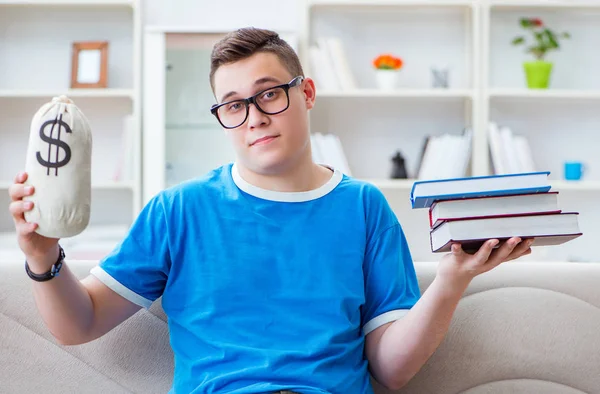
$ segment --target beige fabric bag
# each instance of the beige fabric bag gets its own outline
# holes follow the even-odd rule
[[[32,120],[26,160],[27,184],[34,187],[34,194],[23,199],[33,201],[34,205],[33,209],[25,214],[26,221],[38,223],[37,233],[46,237],[59,238],[72,237],[82,232],[87,226],[89,222],[91,203],[91,170],[92,136],[88,120],[75,104],[65,96],[60,96],[43,105],[34,116]]]

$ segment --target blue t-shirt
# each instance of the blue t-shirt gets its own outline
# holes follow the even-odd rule
[[[420,293],[409,249],[399,222],[382,194],[376,187],[334,171],[329,182],[317,189],[306,192],[274,192],[254,187],[241,178],[235,165],[227,164],[204,176],[162,191],[145,206],[122,242],[92,270],[93,274],[125,298],[147,309],[159,296],[168,319],[175,364],[172,393],[262,393],[285,389],[306,393],[372,393],[364,347],[365,335],[379,326],[402,317],[418,300]]]

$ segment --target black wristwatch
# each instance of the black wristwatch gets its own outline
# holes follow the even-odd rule
[[[59,244],[59,256],[55,264],[53,264],[49,271],[43,274],[36,274],[30,271],[27,261],[25,261],[25,267],[27,275],[32,279],[36,281],[41,282],[47,281],[57,276],[58,276],[64,262],[65,254],[63,249]]]

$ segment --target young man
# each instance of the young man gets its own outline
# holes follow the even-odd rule
[[[494,250],[497,240],[490,240],[475,255],[465,254],[457,244],[440,262],[436,279],[421,297],[408,245],[401,226],[379,189],[312,161],[307,113],[315,103],[316,91],[312,79],[305,77],[295,52],[272,31],[248,28],[233,32],[215,46],[212,56],[210,79],[217,103],[211,110],[230,137],[237,155],[235,163],[222,166],[208,174],[159,193],[143,209],[126,238],[80,283],[65,264],[60,276],[35,284],[35,299],[47,326],[61,344],[79,344],[98,338],[159,297],[168,318],[175,361],[173,392],[261,393],[288,390],[303,393],[371,393],[369,373],[388,388],[399,388],[416,374],[442,341],[461,295],[475,276],[529,252],[529,242],[512,239]],[[20,174],[10,191],[18,238],[32,273],[43,274],[56,262],[59,251],[58,240],[44,238],[35,233],[36,224],[24,221],[24,212],[33,207],[21,198],[35,192],[23,186],[27,174]]]

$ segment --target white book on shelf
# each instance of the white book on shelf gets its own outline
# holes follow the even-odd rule
[[[432,179],[436,178],[436,174],[438,166],[437,162],[443,152],[443,149],[441,137],[435,136],[430,136],[423,158],[419,172],[417,178],[421,180]]]
[[[341,141],[337,135],[329,134],[325,137],[329,139],[329,142],[333,149],[332,149],[334,157],[335,162],[338,168],[345,174],[349,176],[353,176],[352,175],[348,161],[342,146]]]
[[[494,174],[499,175],[508,173],[507,169],[504,162],[504,157],[502,140],[498,126],[495,122],[490,122],[488,128],[488,133],[490,153],[494,170]]]
[[[342,41],[336,37],[326,37],[320,39],[320,47],[323,43],[322,48],[326,48],[329,55],[329,59],[332,61],[334,73],[338,76],[340,84],[341,90],[352,90],[357,89],[357,84],[351,69]]]
[[[328,54],[318,46],[313,45],[309,49],[310,62],[312,71],[316,84],[317,89],[321,88],[325,90],[337,91],[340,88],[338,80],[335,74],[328,58]]]
[[[117,182],[130,181],[133,179],[134,167],[134,156],[135,138],[134,117],[131,115],[126,115],[123,120],[123,127],[119,149],[119,154],[117,162],[115,165],[113,180]]]
[[[500,134],[503,156],[503,162],[507,172],[510,173],[517,173],[521,172],[514,142],[512,130],[509,127],[503,126],[500,129]]]
[[[332,134],[314,133],[314,141],[318,148],[321,163],[332,167],[339,170],[346,175],[351,176],[351,172],[345,154],[337,136]]]
[[[537,171],[535,163],[533,159],[531,148],[528,141],[526,137],[518,135],[513,137],[516,153],[518,159],[521,172],[533,172]]]
[[[467,128],[464,132],[461,139],[462,144],[460,149],[461,153],[460,157],[457,163],[457,172],[455,177],[462,177],[466,176],[471,157],[472,145],[472,137],[473,133],[471,128]]]

